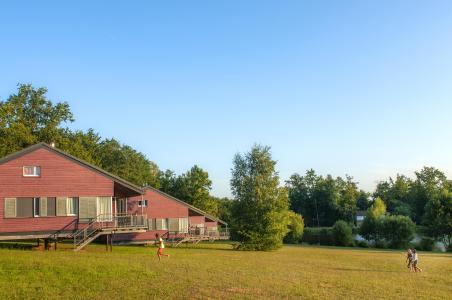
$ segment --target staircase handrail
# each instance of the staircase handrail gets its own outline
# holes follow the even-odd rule
[[[75,219],[71,221],[71,222],[67,224],[62,228],[51,234],[48,238],[54,240],[58,238],[59,234],[60,234],[65,231],[67,231],[68,227],[69,227],[74,224],[75,224],[75,228],[72,230],[72,234],[73,234],[77,231],[78,227],[78,218]]]

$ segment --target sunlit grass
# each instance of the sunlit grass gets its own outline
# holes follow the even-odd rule
[[[278,298],[311,298],[334,299],[340,298],[381,299],[413,298],[434,299],[450,299],[452,294],[452,255],[446,254],[420,253],[420,266],[425,271],[419,274],[409,273],[404,264],[404,252],[310,247],[288,247],[272,252],[246,252],[234,251],[230,245],[202,244],[195,247],[166,248],[171,258],[158,262],[154,247],[130,246],[116,246],[111,254],[101,245],[90,245],[86,251],[76,253],[69,251],[27,251],[0,249],[0,299],[147,299],[152,298],[171,299]]]

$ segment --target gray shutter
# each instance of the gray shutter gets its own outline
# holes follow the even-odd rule
[[[155,230],[156,228],[155,219],[149,218],[147,219],[148,223],[148,230]]]
[[[43,217],[47,216],[47,198],[45,197],[40,197],[40,216],[44,216]]]
[[[56,198],[54,197],[47,197],[46,206],[47,204],[47,216],[56,216]]]
[[[57,197],[56,200],[56,215],[59,216],[66,216],[67,214],[67,197]]]
[[[16,198],[5,198],[4,201],[4,217],[7,218],[12,218],[16,217]]]
[[[169,231],[179,231],[179,218],[169,218],[168,221],[168,227]]]
[[[155,229],[158,230],[162,230],[163,228],[163,219],[156,219],[155,222],[156,220],[156,225]]]
[[[24,218],[28,218],[33,217],[33,198],[29,197],[21,197],[16,199],[16,217]]]
[[[79,197],[79,219],[86,219],[95,218],[97,215],[97,197]]]

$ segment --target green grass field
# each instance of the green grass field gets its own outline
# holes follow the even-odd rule
[[[409,273],[404,264],[404,252],[351,249],[287,246],[280,250],[272,252],[246,252],[234,251],[227,245],[204,244],[196,247],[166,248],[171,258],[158,262],[153,247],[115,246],[112,253],[107,253],[102,245],[90,245],[86,251],[76,253],[69,251],[29,251],[0,249],[0,299],[147,299],[151,298],[168,299],[250,299],[265,298],[278,299],[282,298],[335,299],[341,298],[388,299],[410,298],[421,299],[452,299],[452,254],[420,253],[420,266],[425,271],[419,274]]]

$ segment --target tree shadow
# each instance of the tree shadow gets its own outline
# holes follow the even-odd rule
[[[329,269],[337,271],[345,271],[362,272],[373,272],[390,273],[399,273],[402,271],[398,271],[382,270],[368,269],[350,268],[327,268]]]

